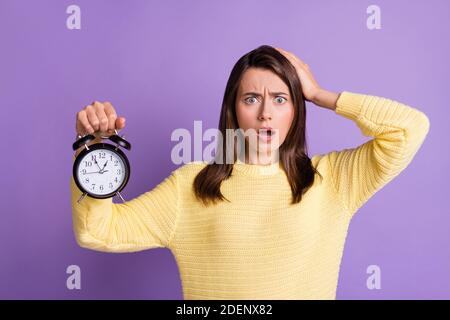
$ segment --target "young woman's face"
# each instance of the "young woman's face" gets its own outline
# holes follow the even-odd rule
[[[236,110],[238,125],[245,133],[249,129],[255,129],[249,131],[251,137],[254,131],[256,136],[253,141],[258,141],[260,148],[267,148],[271,150],[277,149],[284,141],[292,123],[294,116],[294,108],[291,96],[288,87],[276,74],[269,70],[260,68],[249,68],[243,75],[238,90],[236,100]],[[270,127],[275,129],[276,134],[268,138],[263,134],[258,134],[258,130],[263,127]],[[255,149],[252,144],[249,149],[254,151]]]

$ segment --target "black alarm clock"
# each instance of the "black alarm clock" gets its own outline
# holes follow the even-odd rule
[[[74,142],[72,148],[76,150],[84,146],[84,150],[81,151],[76,158],[73,165],[73,177],[76,184],[83,193],[77,202],[79,203],[86,195],[93,198],[100,199],[105,199],[117,195],[124,203],[125,201],[120,193],[127,184],[130,176],[130,165],[127,157],[120,147],[130,150],[132,145],[122,137],[118,135],[116,129],[114,134],[108,137],[101,137],[102,139],[106,138],[115,143],[115,145],[103,142],[93,144],[89,146],[86,144],[95,139],[95,135],[89,134],[80,137]]]

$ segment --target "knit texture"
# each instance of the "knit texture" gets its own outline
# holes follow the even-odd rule
[[[102,200],[86,197],[78,205],[77,200],[82,194],[71,177],[73,227],[77,242],[82,247],[105,252],[130,252],[159,247],[170,248],[180,270],[184,299],[335,299],[340,265],[349,223],[357,210],[374,194],[407,167],[423,142],[429,130],[429,120],[423,112],[401,103],[385,98],[343,91],[339,97],[335,113],[355,122],[363,134],[374,138],[354,148],[315,155],[311,158],[313,165],[321,174],[323,179],[317,176],[313,185],[304,195],[300,203],[291,206],[291,192],[286,175],[278,163],[267,166],[246,164],[240,161],[234,164],[232,176],[221,184],[221,191],[230,202],[223,202],[207,207],[195,199],[192,185],[196,174],[208,164],[197,160],[181,166],[151,190],[124,203],[113,203],[112,198]]]

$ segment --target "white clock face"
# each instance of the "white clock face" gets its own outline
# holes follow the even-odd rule
[[[88,153],[82,158],[78,167],[78,180],[85,190],[89,191],[89,193],[97,195],[105,195],[116,191],[120,187],[126,176],[125,165],[121,157],[109,149],[97,149]]]

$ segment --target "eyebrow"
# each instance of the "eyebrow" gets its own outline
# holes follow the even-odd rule
[[[275,96],[284,95],[288,96],[288,94],[283,92],[271,92],[269,93],[271,96]],[[248,93],[244,93],[243,96],[252,95],[256,96],[261,97],[262,95],[256,92],[246,92]]]

